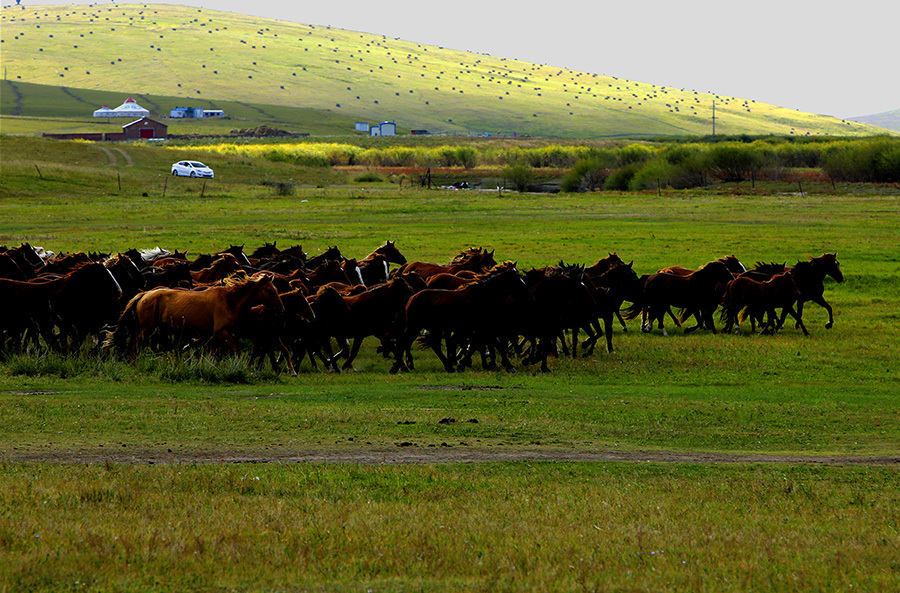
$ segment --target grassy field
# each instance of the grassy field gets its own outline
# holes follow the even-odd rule
[[[222,109],[237,118],[282,123],[297,132],[351,134],[354,122],[395,121],[401,130],[427,129],[434,133],[511,133],[576,138],[653,135],[676,136],[709,134],[715,101],[716,131],[721,134],[870,135],[878,128],[738,98],[585,72],[387,38],[381,35],[253,17],[182,6],[125,4],[113,6],[15,6],[2,8],[2,63],[5,74],[0,105],[5,127],[29,132],[31,117],[71,118],[91,128],[91,112],[105,104],[115,107],[131,95],[158,117],[183,104]],[[194,124],[173,121],[171,133],[198,130]],[[69,122],[50,122],[54,130],[75,130]]]
[[[416,372],[395,377],[369,343],[352,373],[325,374],[303,366],[296,378],[246,368],[246,358],[213,362],[143,355],[135,365],[90,356],[10,356],[0,367],[0,591],[360,591],[677,591],[884,591],[898,588],[900,415],[898,399],[900,252],[895,238],[900,192],[891,186],[845,186],[796,189],[764,184],[715,186],[689,192],[557,195],[416,190],[389,183],[355,184],[352,173],[219,155],[213,182],[167,178],[168,164],[181,157],[206,158],[201,148],[121,145],[111,157],[97,145],[1,137],[0,245],[28,241],[56,251],[162,246],[196,255],[244,242],[248,250],[267,241],[302,245],[311,254],[337,244],[346,255],[363,256],[389,238],[411,259],[446,261],[459,249],[481,244],[524,269],[565,261],[591,263],[615,250],[642,274],[673,263],[695,266],[733,252],[748,265],[757,260],[794,261],[836,250],[846,281],[826,281],[826,297],[835,308],[835,327],[826,331],[824,310],[809,304],[805,316],[811,337],[789,328],[775,336],[644,333],[615,329],[615,354],[553,360],[549,376],[520,365],[516,374],[473,371],[448,376],[429,352],[418,352]],[[298,185],[294,196],[276,196],[264,181],[290,179]]]

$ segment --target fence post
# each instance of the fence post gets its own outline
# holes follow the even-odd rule
[[[41,172],[36,163],[34,165],[39,175],[39,177],[42,181],[43,179],[43,177]]]

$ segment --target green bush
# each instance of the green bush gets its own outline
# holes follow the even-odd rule
[[[741,181],[759,172],[765,164],[762,154],[758,148],[743,143],[723,143],[714,145],[709,149],[709,160],[711,173],[724,181]]]
[[[604,184],[604,189],[614,191],[628,191],[631,180],[642,165],[639,163],[634,163],[620,168],[609,175]]]
[[[360,175],[354,178],[354,181],[360,183],[374,183],[381,182],[384,180],[379,174],[370,171]]]
[[[522,192],[527,191],[534,178],[534,172],[533,168],[527,165],[519,164],[506,166],[501,172],[507,184],[511,186],[517,191]]]
[[[615,156],[607,151],[582,159],[575,163],[573,170],[564,177],[561,184],[561,191],[572,192],[593,191],[602,188],[615,163]]]

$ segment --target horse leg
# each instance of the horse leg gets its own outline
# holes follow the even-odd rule
[[[831,306],[825,301],[824,296],[819,296],[811,300],[814,302],[825,308],[828,313],[829,317],[829,321],[825,325],[826,329],[832,329],[834,321],[833,316],[833,310]]]
[[[623,333],[628,331],[628,330],[627,326],[623,318],[619,309],[617,308],[615,311],[615,315],[619,322],[622,328]]]
[[[443,340],[446,344],[447,355],[445,356],[441,349],[441,338],[439,337],[435,340],[431,342],[432,349],[444,366],[445,371],[452,373],[456,371],[455,364],[455,345],[453,341],[452,332],[448,330],[445,334]]]
[[[612,337],[613,314],[610,312],[603,317],[606,332],[607,352],[611,354],[613,352]]]
[[[801,329],[806,336],[810,335],[802,321],[802,317],[796,312],[794,310],[792,306],[785,306],[782,311],[781,322],[778,324],[778,328],[781,328],[786,317],[788,313],[794,318],[796,322],[796,326]]]
[[[502,364],[507,372],[512,373],[517,372],[510,360],[508,354],[508,349],[505,343],[501,340],[494,337],[493,341],[496,345],[496,349],[500,354]]]
[[[269,350],[270,357],[272,362],[273,368],[276,368],[276,360],[275,352],[276,348],[282,355],[290,372],[292,377],[296,377],[297,373],[293,364],[291,354],[281,338],[277,337],[275,341],[274,347]]]
[[[352,369],[352,364],[358,354],[363,338],[362,336],[355,336],[353,339],[352,348],[351,348],[347,359],[342,366],[342,370],[347,370]]]

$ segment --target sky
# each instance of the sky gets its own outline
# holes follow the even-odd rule
[[[459,0],[432,2],[404,0],[318,0],[314,2],[285,0],[159,0],[155,3],[177,4],[353,30],[449,48],[521,60],[644,82],[759,101],[797,110],[844,118],[881,113],[900,108],[900,3],[896,0],[860,0],[838,3],[804,0],[683,0],[679,2],[654,0],[553,0],[535,1]],[[56,3],[22,0],[27,5]]]

